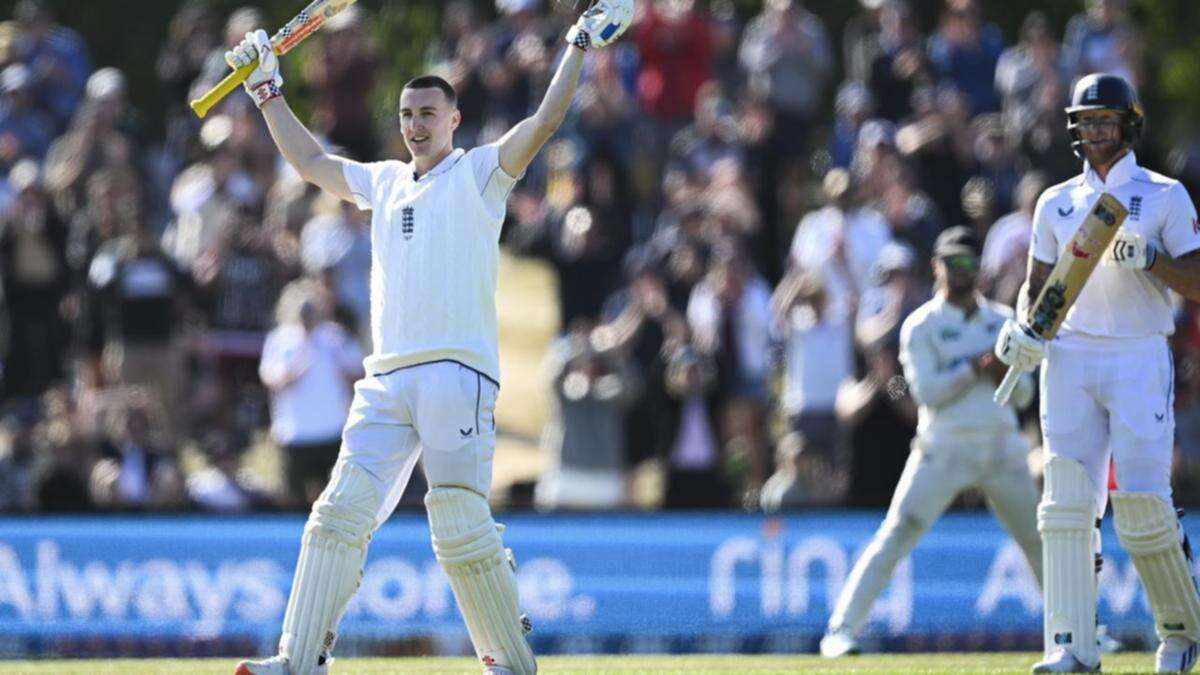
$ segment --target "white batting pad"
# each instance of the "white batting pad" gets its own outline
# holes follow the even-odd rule
[[[279,649],[281,654],[288,657],[291,675],[309,675],[316,672],[321,654],[332,650],[336,637],[336,626],[346,606],[360,584],[367,545],[373,530],[381,499],[372,479],[363,469],[352,463],[339,461],[326,488],[314,505],[306,526],[283,626]]]
[[[1096,607],[1095,564],[1092,543],[1096,517],[1094,488],[1082,465],[1075,460],[1052,456],[1046,462],[1043,498],[1038,508],[1038,528],[1042,535],[1045,609],[1044,628],[1044,642],[1047,655],[1061,649],[1069,650],[1080,663],[1091,666],[1098,664],[1100,659],[1096,635]]]
[[[434,487],[425,497],[435,555],[448,577],[477,654],[483,665],[508,667],[516,675],[533,675],[537,672],[534,656],[525,638],[519,607],[515,574],[501,541],[499,528],[493,519],[486,499],[476,492],[456,487]]]
[[[1177,517],[1171,505],[1156,494],[1137,492],[1113,491],[1111,495],[1116,529],[1120,542],[1132,559],[1150,603],[1155,620],[1155,627],[1160,640],[1172,635],[1184,636],[1194,641],[1200,640],[1200,598],[1192,576],[1189,562],[1182,548]]]

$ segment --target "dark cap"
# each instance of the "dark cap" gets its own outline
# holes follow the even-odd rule
[[[943,231],[936,239],[933,252],[935,257],[944,257],[960,255],[969,255],[973,257],[979,257],[981,248],[978,240],[973,231],[965,226],[956,226]]]

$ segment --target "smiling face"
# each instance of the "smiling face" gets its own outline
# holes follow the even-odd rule
[[[400,110],[399,115],[402,134],[406,145],[415,161],[438,159],[451,151],[454,131],[461,121],[460,113],[443,91],[435,87],[403,89],[400,98]]]

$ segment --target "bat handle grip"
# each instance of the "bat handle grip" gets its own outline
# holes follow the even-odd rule
[[[1015,387],[1019,380],[1021,373],[1014,368],[1009,367],[1002,381],[996,389],[993,397],[995,402],[1002,406],[1007,404]]]
[[[199,98],[190,102],[190,106],[198,117],[204,118],[209,110],[240,84],[245,81],[258,65],[256,60],[251,62],[231,72],[215,86]]]

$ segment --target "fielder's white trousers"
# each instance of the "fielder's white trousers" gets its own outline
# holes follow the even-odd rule
[[[1098,514],[1103,514],[1107,503],[1108,467],[1112,456],[1118,488],[1126,491],[1154,493],[1172,505],[1170,478],[1174,438],[1173,361],[1165,336],[1130,339],[1096,338],[1066,334],[1047,344],[1047,356],[1041,375],[1041,421],[1047,457],[1055,455],[1076,460],[1084,467],[1094,487]]]
[[[450,361],[440,361],[404,368],[384,375],[368,376],[356,383],[354,396],[345,428],[338,462],[352,462],[365,470],[373,479],[380,494],[385,495],[376,519],[377,527],[389,517],[399,500],[423,451],[425,475],[430,486],[458,486],[474,491],[486,497],[490,491],[495,443],[494,408],[499,386],[472,368]]]
[[[1028,446],[1015,430],[994,433],[981,433],[956,439],[953,443],[941,442],[938,447],[923,449],[916,446],[911,452],[884,521],[856,562],[839,595],[828,625],[829,632],[841,631],[857,635],[868,620],[871,607],[888,582],[895,567],[915,546],[920,538],[963,490],[974,487],[984,494],[988,506],[1021,548],[1034,573],[1041,580],[1041,542],[1036,523],[1037,489],[1026,463]]]

